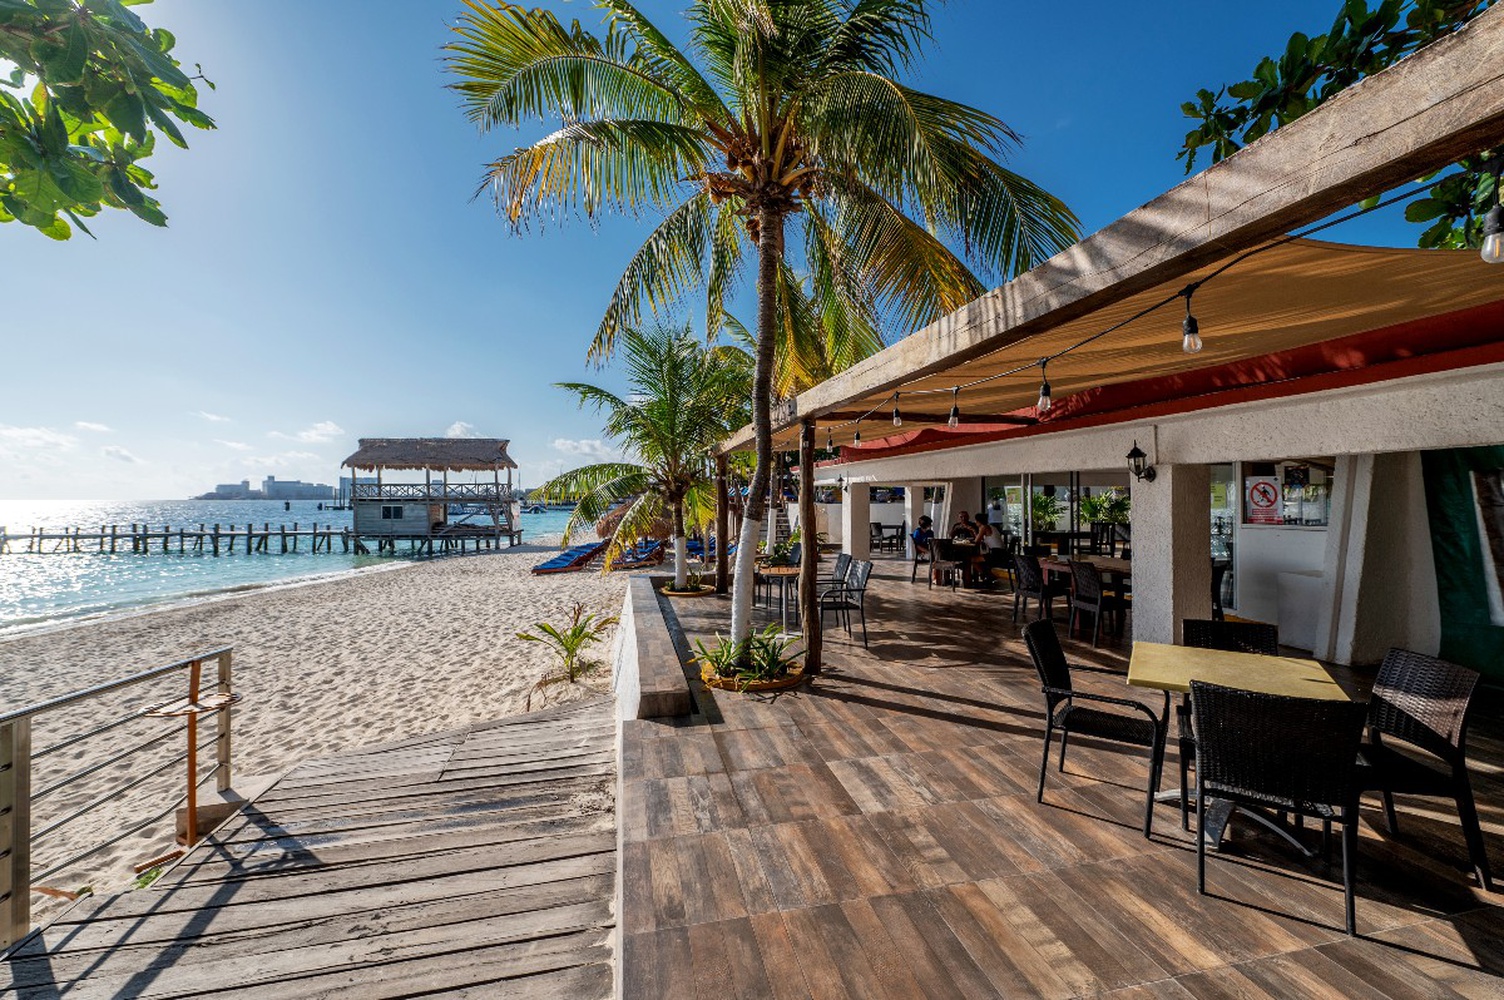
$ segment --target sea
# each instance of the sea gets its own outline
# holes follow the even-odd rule
[[[29,632],[67,622],[112,615],[254,589],[358,572],[411,556],[360,556],[343,552],[337,541],[332,552],[311,553],[303,539],[296,553],[213,554],[204,552],[134,554],[129,552],[26,553],[24,536],[31,528],[97,530],[102,526],[146,523],[155,529],[206,526],[282,525],[350,527],[350,511],[320,510],[318,501],[268,501],[0,501],[0,524],[11,534],[11,551],[0,554],[0,637]],[[520,516],[525,543],[557,544],[570,512],[551,510]]]

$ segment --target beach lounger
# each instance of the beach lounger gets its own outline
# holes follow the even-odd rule
[[[532,568],[532,573],[540,575],[580,570],[606,547],[606,541],[600,541],[571,547]]]
[[[613,568],[619,570],[639,569],[662,564],[665,558],[665,544],[662,540],[648,543],[641,543],[618,559]]]

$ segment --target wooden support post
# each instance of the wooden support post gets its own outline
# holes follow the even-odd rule
[[[819,568],[819,546],[815,530],[814,475],[815,427],[813,420],[805,420],[801,425],[799,460],[800,464],[800,483],[798,499],[800,536],[802,543],[802,557],[798,583],[801,626],[805,642],[805,673],[813,677],[821,672],[823,638],[818,610],[817,575]]]
[[[31,744],[30,717],[24,717],[0,726],[0,951],[8,948],[30,931],[30,866]]]
[[[164,554],[169,551],[170,535],[170,525],[164,525],[162,543],[163,541],[163,546],[162,550]]]
[[[217,557],[220,553],[220,525],[216,523],[213,529],[213,536],[212,541],[213,555]]]
[[[288,552],[286,534],[286,526],[285,525],[279,525],[280,541],[281,547],[280,551],[284,554]]]
[[[715,524],[715,593],[724,595],[728,590],[729,564],[729,506],[727,466],[729,461],[723,453],[715,458],[716,519]]]
[[[111,554],[115,554],[116,552],[118,529],[118,525],[112,524],[110,527],[110,546],[109,550]]]
[[[221,792],[230,791],[231,784],[231,705],[225,704],[216,711],[217,723],[216,745],[217,781],[217,789]],[[227,649],[218,656],[217,694],[228,696],[232,691],[232,651]]]
[[[298,545],[298,534],[299,526],[297,522],[293,522],[293,532],[292,536],[293,542],[293,551],[296,552]]]
[[[191,848],[198,841],[197,811],[197,758],[198,754],[197,733],[198,714],[190,709],[186,719],[187,758],[186,823],[186,845]],[[190,708],[199,701],[202,661],[194,659],[190,666],[189,692],[188,697]]]

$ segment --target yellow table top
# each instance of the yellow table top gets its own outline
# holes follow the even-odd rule
[[[1319,662],[1311,659],[1272,656],[1196,648],[1149,642],[1134,642],[1127,680],[1130,685],[1169,691],[1189,692],[1192,679],[1268,694],[1332,700],[1349,700],[1348,696]]]

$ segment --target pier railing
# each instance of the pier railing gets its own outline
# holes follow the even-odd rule
[[[435,483],[395,484],[355,484],[352,488],[352,498],[359,500],[409,500],[419,502],[510,502],[513,498],[511,490],[504,485],[488,484],[451,484]]]
[[[0,715],[0,953],[30,932],[32,892],[72,899],[76,894],[44,886],[46,881],[170,816],[186,802],[188,842],[196,839],[196,791],[212,779],[221,793],[230,790],[231,778],[232,647],[227,647]],[[77,847],[36,873],[31,870],[35,848],[63,828],[179,766],[187,772],[186,790],[165,807],[96,843]],[[46,785],[32,787],[37,762],[68,749],[77,761],[81,745],[148,717],[161,718],[162,730],[57,776],[49,773]],[[103,718],[105,697],[179,674],[188,676],[188,697],[157,701]],[[119,769],[125,772],[117,781],[76,808],[63,807],[62,814],[33,830],[34,804],[64,789]],[[89,720],[48,745],[33,748],[33,723],[70,707]],[[200,773],[198,766],[197,720],[202,713],[215,715],[214,763]],[[184,750],[162,757],[161,746],[186,733]],[[205,664],[215,664],[217,676],[200,684]],[[140,763],[139,754],[156,753],[149,763]]]

